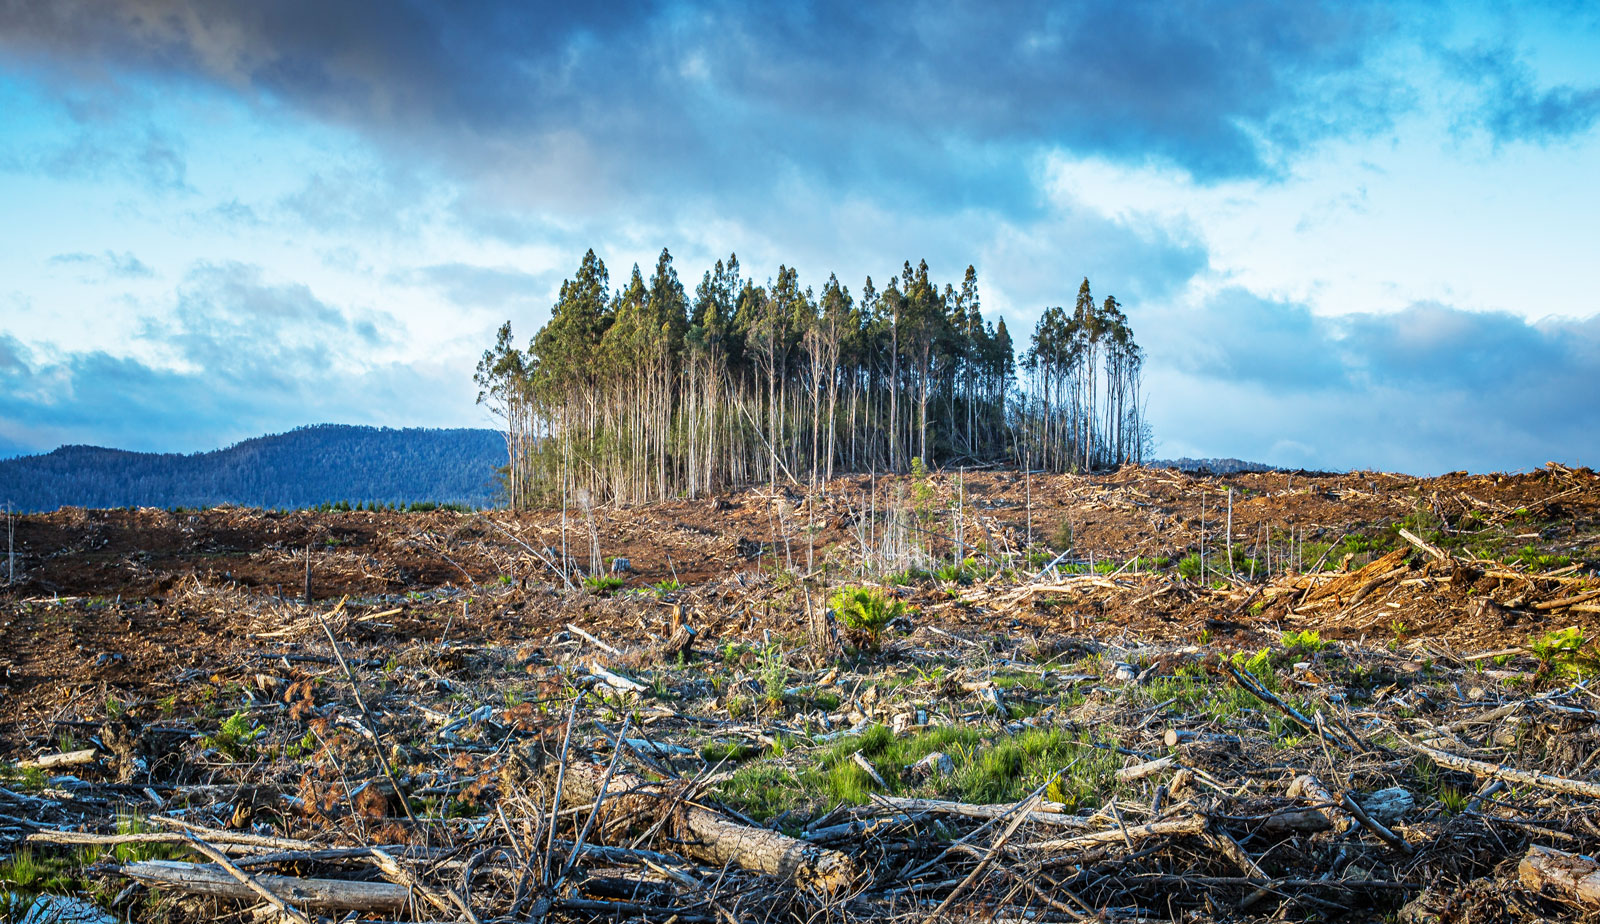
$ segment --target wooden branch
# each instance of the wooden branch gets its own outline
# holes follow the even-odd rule
[[[1349,792],[1345,792],[1340,803],[1365,826],[1387,843],[1404,854],[1410,854],[1414,851],[1409,843],[1372,817]]]
[[[1027,848],[1030,852],[1060,851],[1079,850],[1102,845],[1128,842],[1151,837],[1197,835],[1203,834],[1206,829],[1206,820],[1204,816],[1196,814],[1130,827],[1119,827],[1069,838],[1042,841],[1029,844]]]
[[[604,667],[597,661],[591,661],[588,665],[590,672],[608,685],[620,691],[635,692],[641,693],[649,689],[645,685],[631,679],[615,673]]]
[[[1524,886],[1541,894],[1554,896],[1570,901],[1593,906],[1600,905],[1600,863],[1589,857],[1532,844],[1518,866],[1519,879]]]
[[[274,907],[282,915],[300,924],[311,924],[310,918],[297,908],[288,904],[273,891],[261,883],[257,878],[235,866],[223,853],[192,834],[185,834],[190,847],[212,860],[239,883],[243,885]]]
[[[1341,833],[1349,829],[1355,822],[1354,818],[1339,807],[1339,802],[1323,784],[1313,776],[1307,774],[1296,778],[1289,787],[1288,794],[1291,798],[1301,798],[1324,807],[1309,810],[1324,819],[1326,826]]]
[[[264,875],[254,877],[259,884],[285,900],[304,906],[335,910],[378,911],[399,911],[406,907],[410,893],[406,888],[393,884]],[[129,863],[116,870],[121,874],[153,888],[162,888],[240,900],[253,900],[261,897],[218,865],[156,860]]]
[[[1170,755],[1123,768],[1115,772],[1117,780],[1124,783],[1137,781],[1178,766],[1177,759]]]
[[[1563,793],[1600,799],[1600,783],[1573,780],[1536,772],[1521,770],[1455,755],[1403,737],[1402,741],[1410,748],[1427,756],[1441,766],[1487,778],[1503,780],[1510,783],[1527,785]]]
[[[37,758],[17,762],[17,767],[24,769],[35,769],[42,770],[87,764],[93,762],[97,756],[97,751],[93,748],[43,755]]]
[[[878,795],[873,795],[874,802],[908,815],[923,814],[946,814],[985,819],[991,819],[1005,816],[1015,809],[1015,804],[978,804],[949,801]],[[1028,812],[1030,822],[1047,825],[1084,829],[1089,826],[1088,820],[1079,816],[1062,813],[1058,804],[1045,802],[1043,806],[1058,806],[1054,809],[1036,808]]]
[[[1444,560],[1449,557],[1443,550],[1429,543],[1402,527],[1398,530],[1398,534],[1408,542],[1420,550],[1439,560]]]
[[[805,886],[830,894],[846,889],[859,873],[851,857],[838,851],[819,847],[776,832],[735,823],[708,809],[692,804],[671,805],[669,791],[632,774],[617,772],[606,786],[607,795],[596,819],[600,836],[636,827],[643,829],[666,813],[663,834],[680,845],[687,856],[719,867],[732,863],[752,871],[793,879]],[[597,802],[607,768],[591,763],[573,763],[566,769],[565,785],[575,799],[586,802]]]
[[[565,627],[573,633],[598,648],[614,656],[622,654],[620,650],[606,643],[572,623],[568,622]]]

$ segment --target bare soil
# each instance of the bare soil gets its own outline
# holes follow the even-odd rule
[[[940,701],[978,708],[1006,664],[1044,675],[1027,729],[990,712],[985,746],[1044,727],[1116,729],[1128,762],[1160,752],[1165,727],[1200,727],[1169,703],[1143,703],[1136,690],[1187,665],[1224,685],[1234,683],[1220,664],[1284,646],[1285,633],[1311,631],[1331,647],[1276,666],[1291,688],[1329,697],[1330,718],[1385,686],[1434,690],[1409,704],[1369,706],[1396,735],[1417,711],[1438,713],[1441,689],[1463,710],[1539,695],[1572,705],[1561,729],[1540,731],[1535,765],[1580,780],[1595,779],[1593,694],[1571,684],[1583,669],[1536,646],[1557,629],[1600,636],[1600,476],[1555,465],[1528,474],[1415,478],[1382,473],[1201,476],[1135,468],[1090,477],[979,470],[913,479],[845,477],[814,491],[786,484],[643,508],[459,513],[80,510],[18,518],[15,582],[0,590],[0,759],[10,764],[84,744],[101,756],[51,791],[93,790],[50,809],[1,801],[0,839],[13,847],[39,827],[108,830],[119,811],[160,812],[193,787],[234,787],[193,814],[204,824],[343,843],[437,844],[463,835],[403,818],[393,799],[351,809],[330,786],[388,780],[352,728],[374,723],[388,735],[489,702],[493,747],[406,744],[393,750],[408,789],[477,787],[463,812],[513,804],[508,755],[532,747],[549,767],[575,695],[580,739],[603,760],[620,715],[596,692],[592,664],[642,677],[660,735],[698,753],[753,723],[752,747],[830,741]],[[1350,865],[1299,841],[1266,873],[1172,865],[1188,852],[1179,838],[1157,869],[1139,865],[1131,838],[1100,876],[1129,865],[1135,880],[1077,886],[1102,913],[1214,919],[1327,916],[1349,893],[1242,901],[1266,878],[1298,883]],[[1394,856],[1360,861],[1382,909],[1468,920],[1580,915],[1583,907],[1530,896],[1506,903],[1530,823],[1473,822],[1452,908]],[[855,650],[825,616],[832,587],[876,582],[913,608],[887,631],[880,651]],[[877,871],[848,917],[892,917],[941,902],[954,884],[897,884],[882,858],[906,850],[865,835],[840,847]],[[771,815],[721,781],[713,793],[736,819],[793,831],[824,816],[871,817],[827,797]],[[1409,774],[1415,754],[1386,743],[1355,768],[1323,765],[1324,783],[1354,791]],[[1091,909],[1040,902],[992,884],[964,887],[961,902],[1069,919]],[[582,903],[619,900],[599,885],[559,906],[570,919],[626,915],[667,920],[649,901],[593,909]],[[1600,829],[1521,806],[1565,851],[1600,845]],[[222,720],[242,712],[271,732],[247,749],[218,746]],[[696,628],[695,659],[674,667],[655,654],[679,620]],[[1100,659],[1084,674],[1113,700],[1068,703],[1082,683],[1059,674],[1084,654]],[[627,559],[616,590],[582,587],[595,547],[604,561]],[[257,819],[239,787],[259,785],[294,797]],[[1463,831],[1445,820],[1414,833],[1420,856]],[[863,576],[863,556],[883,553],[892,538],[903,569]],[[344,689],[341,656],[370,688],[364,716]],[[238,906],[161,904],[161,914],[181,921]],[[934,871],[961,880],[978,858],[956,853]],[[780,916],[807,917],[819,906],[786,891]],[[1147,719],[1102,709],[1131,695]],[[1183,559],[1203,553],[1216,570],[1201,577]],[[802,692],[760,690],[775,672]],[[1370,834],[1352,857],[1392,848]],[[1253,766],[1295,763],[1245,749]],[[1203,755],[1181,753],[1184,764],[1222,772]],[[1242,806],[1206,815],[1218,832]],[[776,768],[808,773],[778,746]],[[1311,733],[1304,750],[1312,761],[1328,744]],[[1152,904],[1162,888],[1181,896],[1169,909]],[[948,581],[928,572],[967,558]],[[514,911],[509,892],[483,906]],[[919,791],[892,771],[892,791]],[[1262,846],[1230,828],[1266,864]],[[309,559],[312,602],[302,600]]]

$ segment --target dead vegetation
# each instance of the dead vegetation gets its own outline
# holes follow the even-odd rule
[[[707,505],[605,512],[561,530],[559,516],[63,512],[19,521],[21,579],[4,599],[0,883],[14,918],[43,910],[137,920],[597,920],[706,921],[862,919],[1535,921],[1596,915],[1600,785],[1594,549],[1600,478],[1554,466],[1516,478],[1253,475],[1219,481],[1137,470],[1094,479],[995,473],[836,483],[823,497],[750,492]],[[129,547],[145,521],[159,534],[147,549]],[[300,585],[311,544],[312,605]]]

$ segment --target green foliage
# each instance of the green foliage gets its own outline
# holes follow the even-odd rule
[[[1322,639],[1319,632],[1312,630],[1291,630],[1281,635],[1281,642],[1290,655],[1312,655],[1320,652],[1328,648],[1330,643]]]
[[[875,650],[881,645],[881,637],[884,630],[893,620],[905,614],[907,606],[901,601],[892,599],[882,589],[857,586],[846,586],[838,589],[830,600],[830,605],[848,629],[864,637],[869,647]]]
[[[1526,545],[1519,549],[1508,559],[1509,563],[1523,565],[1527,570],[1535,572],[1551,570],[1569,565],[1571,561],[1570,555],[1542,552],[1533,545]]]
[[[266,731],[253,725],[247,712],[239,711],[231,715],[221,723],[216,734],[201,738],[202,747],[216,749],[233,761],[245,761],[252,760],[258,755],[254,742]]]
[[[977,562],[969,556],[958,563],[953,562],[943,565],[934,572],[934,577],[944,583],[955,583],[963,585],[972,584],[978,572]]]
[[[1073,526],[1068,519],[1063,518],[1057,525],[1050,537],[1051,546],[1058,551],[1065,551],[1073,547],[1075,538]]]
[[[658,598],[663,598],[672,593],[681,590],[683,586],[681,582],[674,578],[668,578],[650,585],[652,590]]]
[[[759,665],[759,676],[763,689],[763,701],[770,708],[776,709],[782,706],[790,672],[784,653],[780,645],[772,644],[763,651]]]
[[[616,576],[608,575],[591,575],[583,578],[582,583],[586,590],[594,596],[610,596],[625,584],[624,579]]]
[[[1526,647],[1540,662],[1540,674],[1582,679],[1600,673],[1600,646],[1595,639],[1587,637],[1579,626],[1572,626],[1565,629],[1553,631],[1539,638],[1530,640]]]

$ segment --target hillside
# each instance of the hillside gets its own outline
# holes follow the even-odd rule
[[[394,429],[327,424],[250,439],[224,449],[194,454],[145,453],[87,446],[64,446],[49,453],[0,461],[0,506],[8,502],[21,511],[51,510],[64,505],[98,508],[131,506],[198,507],[227,503],[273,508],[295,508],[336,501],[399,503],[430,501],[489,505],[497,492],[495,465],[503,463],[504,441],[496,431],[477,429]]]

